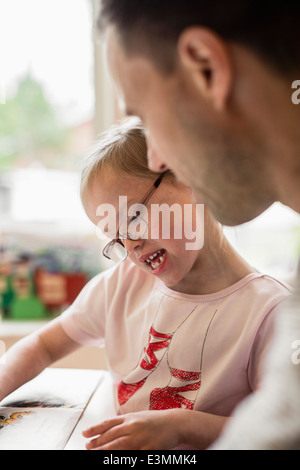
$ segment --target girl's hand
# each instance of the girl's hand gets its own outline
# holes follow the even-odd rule
[[[89,438],[97,436],[85,445],[88,450],[96,449],[107,450],[166,450],[176,447],[180,442],[180,438],[179,431],[181,422],[177,420],[183,417],[176,412],[179,410],[163,410],[161,411],[144,411],[126,414],[106,420],[99,424],[83,431],[83,436]]]

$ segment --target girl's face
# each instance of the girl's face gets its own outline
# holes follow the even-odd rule
[[[156,276],[172,289],[182,291],[182,286],[187,280],[190,274],[199,268],[201,250],[186,249],[186,243],[190,243],[192,239],[185,239],[187,225],[189,226],[190,233],[196,229],[196,206],[192,201],[189,188],[175,181],[170,181],[166,176],[155,191],[146,205],[148,218],[148,238],[143,238],[135,241],[121,238],[128,253],[130,260],[147,273]],[[99,205],[109,204],[114,207],[116,232],[108,235],[113,239],[118,237],[119,205],[126,195],[128,209],[134,204],[139,204],[155,181],[125,174],[121,176],[115,174],[111,171],[106,171],[101,175],[101,179],[95,178],[92,185],[86,192],[84,204],[87,215],[96,226],[105,217],[107,221],[107,213],[101,212],[106,215],[99,216]],[[163,215],[154,219],[153,212],[159,205],[164,209]],[[170,231],[166,231],[162,221],[165,216],[165,223],[169,223]],[[176,211],[169,210],[173,204],[176,204]],[[151,233],[156,234],[155,238],[151,238]],[[185,205],[190,205],[187,211]],[[175,239],[173,233],[177,234]]]

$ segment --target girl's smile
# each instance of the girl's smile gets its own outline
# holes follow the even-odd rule
[[[163,271],[167,258],[167,251],[163,248],[149,254],[144,255],[139,258],[138,261],[145,264],[149,267],[154,275],[159,275]]]

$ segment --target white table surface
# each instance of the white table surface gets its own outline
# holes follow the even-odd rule
[[[89,441],[82,436],[82,431],[93,425],[99,424],[99,423],[108,418],[116,415],[115,409],[113,385],[110,373],[106,371],[100,371],[101,378],[98,387],[92,396],[74,430],[64,450],[85,450],[85,444]]]

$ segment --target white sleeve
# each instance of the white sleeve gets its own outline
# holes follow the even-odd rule
[[[104,344],[106,321],[109,305],[109,301],[116,292],[116,287],[118,283],[118,271],[114,268],[106,271],[96,276],[87,283],[73,303],[60,317],[62,327],[69,337],[78,343],[84,345],[92,345],[103,346]]]

